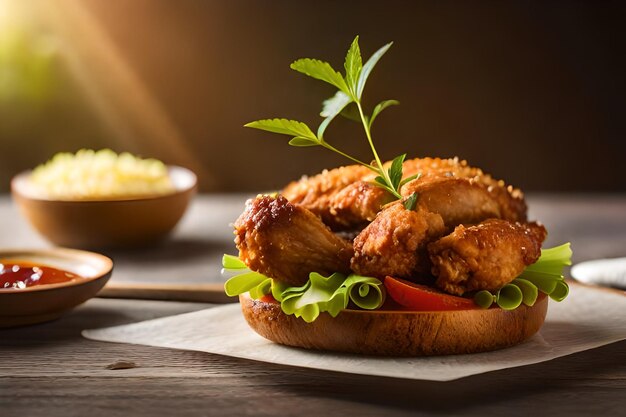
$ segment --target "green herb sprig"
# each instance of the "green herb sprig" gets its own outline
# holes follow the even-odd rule
[[[401,189],[404,184],[419,177],[416,175],[403,179],[402,167],[406,154],[395,157],[386,171],[374,144],[371,131],[373,123],[380,113],[388,107],[399,104],[398,100],[385,100],[377,104],[369,117],[365,112],[362,102],[364,87],[374,67],[391,46],[392,41],[380,48],[363,64],[357,35],[347,52],[344,63],[345,77],[327,62],[308,58],[298,59],[290,65],[291,69],[332,85],[338,89],[334,96],[324,101],[320,115],[325,118],[320,124],[315,134],[307,124],[299,121],[280,118],[259,120],[248,123],[244,126],[290,136],[289,145],[300,147],[321,146],[345,157],[357,164],[365,166],[377,174],[374,184],[386,190],[397,199],[402,199]],[[340,150],[325,140],[324,135],[328,126],[338,114],[361,123],[374,158],[373,163],[366,163]],[[415,198],[405,201],[406,209],[413,209],[415,205]]]

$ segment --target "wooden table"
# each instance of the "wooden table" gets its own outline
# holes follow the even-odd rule
[[[103,299],[93,299],[66,316],[51,323],[0,331],[0,416],[57,416],[196,415],[200,416],[281,415],[316,416],[326,415],[385,416],[446,414],[487,416],[546,415],[559,416],[626,415],[626,341],[535,365],[494,372],[445,383],[359,376],[274,365],[196,352],[89,341],[80,336],[80,330],[133,322],[206,308],[209,304]],[[219,281],[219,258],[224,251],[232,252],[232,236],[228,223],[233,221],[241,210],[245,195],[213,195],[199,197],[171,240],[160,247],[149,250],[110,254],[116,262],[115,281],[171,281],[202,282]],[[576,262],[595,257],[626,256],[626,196],[579,196],[531,195],[529,199],[532,217],[542,219],[550,232],[548,245],[568,241],[573,243]],[[5,196],[0,198],[0,247],[42,247],[47,245],[31,231]],[[119,361],[135,362],[136,367],[128,369],[107,369]]]

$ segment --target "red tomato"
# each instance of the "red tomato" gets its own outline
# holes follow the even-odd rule
[[[259,301],[267,303],[278,303],[272,295],[273,294],[269,293],[259,298]]]
[[[434,311],[457,310],[475,309],[479,308],[472,299],[455,296],[447,294],[430,287],[413,283],[408,281],[387,276],[383,282],[388,294],[394,301],[412,311]]]

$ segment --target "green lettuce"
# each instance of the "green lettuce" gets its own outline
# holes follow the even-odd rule
[[[284,313],[298,317],[310,323],[316,319],[321,313],[326,312],[335,318],[351,302],[360,308],[370,310],[378,309],[383,303],[385,298],[385,292],[382,282],[376,278],[361,276],[354,274],[346,275],[339,273],[335,273],[327,277],[315,272],[310,273],[308,281],[301,287],[290,287],[257,272],[250,271],[242,261],[233,255],[223,255],[222,264],[225,271],[240,273],[227,280],[224,287],[227,295],[234,296],[249,292],[252,299],[258,299],[266,295],[270,294],[279,302]]]

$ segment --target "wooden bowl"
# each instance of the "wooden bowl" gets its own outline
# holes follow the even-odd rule
[[[81,276],[79,280],[60,283],[35,286],[19,289],[0,289],[0,327],[10,327],[43,322],[55,319],[76,306],[95,296],[106,283],[111,276],[113,265],[112,260],[102,255],[90,252],[68,249],[57,248],[48,250],[0,250],[0,261],[23,261],[52,267],[74,273]]]
[[[29,182],[30,171],[24,172],[14,177],[11,183],[12,194],[21,212],[38,232],[53,243],[60,246],[86,249],[101,248],[124,248],[148,245],[163,238],[174,228],[185,212],[196,190],[197,182],[196,174],[182,167],[169,166],[168,170],[175,188],[173,193],[137,198],[101,200],[61,200],[47,199],[34,193]]]

